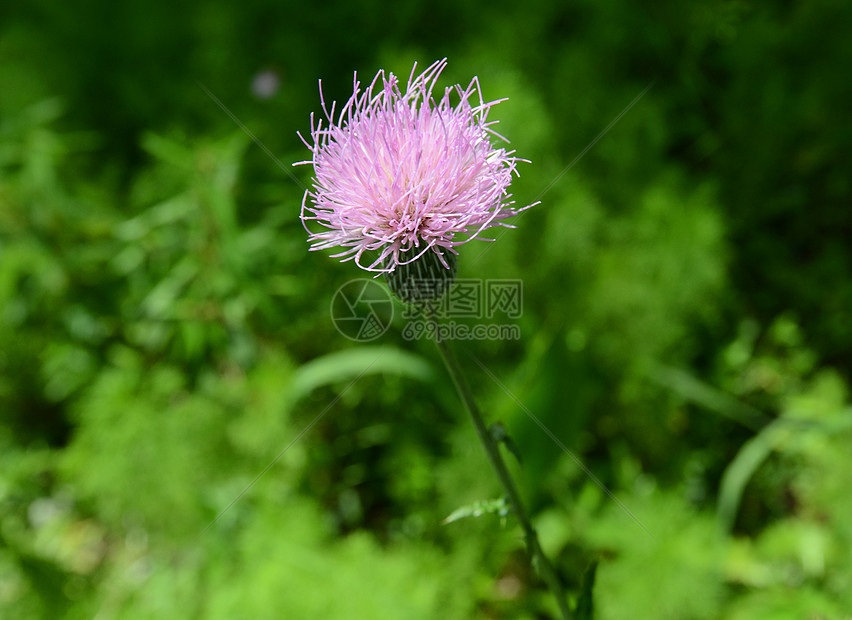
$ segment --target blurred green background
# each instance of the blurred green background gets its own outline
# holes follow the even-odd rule
[[[488,418],[506,425],[524,457],[516,472],[541,536],[574,598],[586,569],[597,560],[596,619],[844,619],[852,616],[852,410],[848,399],[852,358],[852,122],[852,5],[840,1],[754,3],[716,0],[687,3],[450,1],[172,2],[6,0],[0,9],[0,610],[2,618],[149,618],[552,619],[556,608],[529,565],[518,528],[493,514],[441,524],[458,507],[499,496],[499,488],[430,342],[403,340],[398,322],[378,343],[354,344],[336,332],[327,313],[335,289],[361,272],[308,249],[298,216],[302,190],[207,96],[199,83],[221,100],[287,166],[308,156],[295,134],[319,108],[317,78],[330,100],[347,98],[355,69],[366,78],[382,67],[407,76],[412,63],[448,57],[445,86],[479,75],[486,98],[510,97],[492,114],[526,163],[513,189],[519,203],[531,203],[648,84],[654,85],[480,260],[483,244],[466,246],[459,261],[462,276],[524,279],[522,341],[463,343],[648,527],[645,533],[473,363],[470,379]],[[206,531],[207,526],[342,392],[342,398]],[[381,361],[346,389],[381,351]],[[294,170],[308,184],[309,169]]]

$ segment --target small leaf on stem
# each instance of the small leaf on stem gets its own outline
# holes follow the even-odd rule
[[[516,444],[508,434],[505,426],[498,422],[489,426],[489,433],[494,442],[498,444],[503,443],[511,454],[515,457],[519,464],[522,464],[520,452]]]
[[[487,500],[480,500],[468,505],[460,507],[454,511],[441,522],[445,525],[464,518],[471,517],[478,517],[484,514],[491,514],[495,513],[502,517],[509,515],[509,504],[505,497]]]

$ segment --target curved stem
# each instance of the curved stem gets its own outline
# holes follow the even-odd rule
[[[480,440],[501,483],[523,531],[529,552],[538,565],[543,580],[555,596],[563,618],[570,620],[573,616],[568,605],[565,593],[555,569],[542,550],[537,536],[524,507],[514,482],[506,466],[497,444],[489,432],[473,397],[464,375],[448,344],[436,338],[436,344],[461,399],[470,416]]]

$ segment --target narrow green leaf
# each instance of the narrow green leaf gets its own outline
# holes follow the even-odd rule
[[[743,493],[748,482],[759,467],[780,444],[790,436],[791,430],[784,419],[778,419],[769,425],[759,433],[745,443],[725,470],[721,480],[717,508],[717,512],[722,525],[727,532],[733,527]]]
[[[594,616],[594,609],[593,592],[598,562],[594,560],[583,574],[581,590],[577,605],[576,616],[576,620],[593,620]]]
[[[302,365],[294,374],[291,390],[294,398],[298,398],[318,387],[340,381],[348,381],[363,374],[386,374],[402,376],[425,382],[430,381],[434,375],[432,367],[422,357],[398,348],[389,346],[374,347],[364,346],[344,350],[320,356]]]

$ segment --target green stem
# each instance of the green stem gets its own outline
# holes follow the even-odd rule
[[[542,578],[556,598],[561,614],[565,620],[571,620],[573,616],[567,602],[566,595],[555,569],[542,550],[536,533],[530,521],[513,480],[502,457],[497,444],[489,432],[473,397],[464,375],[447,342],[436,339],[436,344],[461,399],[470,416],[480,440],[501,483],[523,531],[529,552],[537,564]]]

